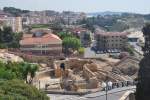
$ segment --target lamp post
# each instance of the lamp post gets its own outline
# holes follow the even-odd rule
[[[106,82],[102,82],[102,87],[104,88],[106,96],[106,100],[108,100],[107,96],[108,90],[108,83]]]
[[[106,100],[108,100],[108,91],[110,83],[111,82],[107,80],[109,80],[108,76],[106,76],[105,86],[106,96]]]
[[[109,95],[107,95],[108,91],[108,83],[106,81],[106,90],[105,88],[106,94],[106,100],[108,100],[107,96]]]

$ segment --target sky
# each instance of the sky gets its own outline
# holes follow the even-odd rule
[[[0,6],[1,10],[2,8],[7,6],[8,7],[14,7],[22,9],[31,10],[48,10],[65,11],[86,12],[102,12],[106,11],[121,12],[130,12],[146,14],[150,13],[150,0],[0,0]]]

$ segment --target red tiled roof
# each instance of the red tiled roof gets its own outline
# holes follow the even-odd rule
[[[42,44],[55,43],[56,41],[56,43],[60,42],[61,44],[62,41],[58,36],[51,33],[48,33],[40,37],[31,37],[29,34],[29,37],[27,36],[23,38],[20,42],[21,45],[27,45],[38,44]]]

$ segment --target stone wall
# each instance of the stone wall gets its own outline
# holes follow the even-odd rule
[[[87,65],[86,63],[83,67],[83,76],[88,80],[88,84],[87,85],[88,89],[98,88],[99,87],[99,83],[98,79],[97,79],[95,74],[87,67]]]
[[[88,60],[76,59],[67,59],[69,60],[64,60],[54,61],[53,66],[54,66],[55,74],[56,77],[60,77],[61,75],[61,73],[60,64],[63,63],[65,64],[65,69],[70,69],[76,71],[76,72],[84,70],[83,69],[83,65],[87,63],[92,63],[92,62]]]

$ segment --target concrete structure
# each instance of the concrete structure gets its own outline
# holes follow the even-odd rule
[[[4,17],[0,17],[0,21],[2,22],[2,26],[7,26],[11,27],[13,32],[22,32],[22,18],[20,17],[14,17],[2,16]]]
[[[15,21],[14,30],[16,32],[22,32],[23,28],[22,30],[22,18],[20,17],[15,17]]]
[[[128,36],[128,43],[133,47],[135,51],[142,55],[143,55],[142,47],[140,46],[144,45],[145,40],[144,37],[143,33],[140,31],[135,31],[137,32],[132,32],[129,34],[128,34],[127,38]]]
[[[69,24],[68,25],[76,23],[78,21],[86,18],[86,14],[82,12],[75,12],[67,11],[63,11],[60,15],[63,20],[65,23],[65,24]]]
[[[62,40],[57,36],[53,34],[48,30],[35,30],[31,33],[33,34],[24,34],[24,35],[21,41],[20,40],[21,49],[20,47],[21,51],[29,53],[38,54],[47,54],[51,55],[60,54],[62,51]]]
[[[120,50],[124,50],[122,49],[126,46],[127,42],[127,35],[128,33],[113,32],[106,32],[100,31],[97,29],[95,33],[96,33],[95,37],[96,39],[96,48],[99,50],[116,50],[114,49]]]
[[[61,21],[62,19],[63,23],[64,23],[68,25],[68,24],[72,24],[77,22],[79,20],[83,20],[81,19],[86,18],[86,14],[84,13],[79,13],[67,11],[65,11],[61,13],[53,11],[47,10],[45,11],[32,11],[28,13],[22,15],[23,18],[25,19],[24,24],[28,25],[37,24],[49,24],[54,21]]]
[[[23,17],[24,20],[26,20],[22,23],[25,25],[39,24],[48,24],[53,21],[57,19],[56,17],[52,16],[32,16],[28,17]]]
[[[121,98],[118,100],[135,100],[135,93],[134,95],[135,91],[130,91],[132,90],[125,92]]]

